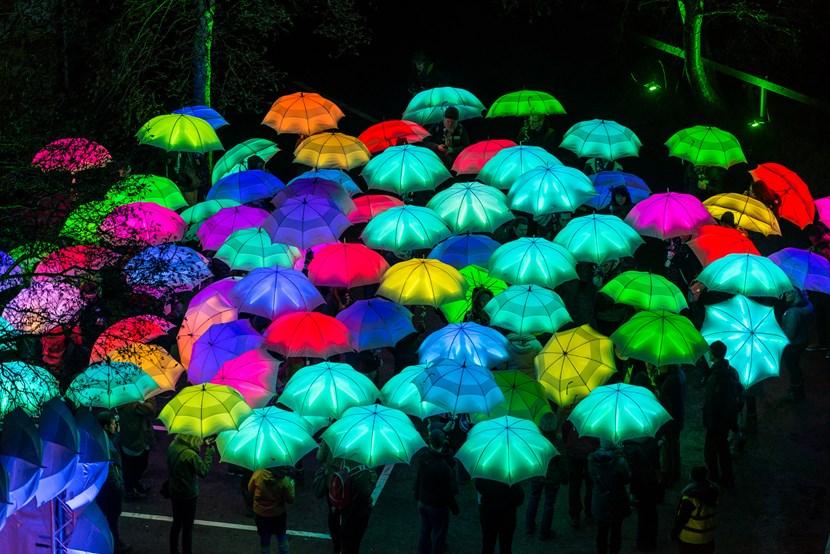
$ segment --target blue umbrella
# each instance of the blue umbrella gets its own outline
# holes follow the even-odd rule
[[[773,253],[767,257],[781,268],[795,287],[804,290],[810,290],[830,294],[830,262],[818,254],[797,248],[784,248],[783,250]]]
[[[355,204],[346,190],[338,183],[334,181],[330,181],[320,178],[310,178],[300,179],[298,178],[291,181],[285,188],[278,192],[271,201],[274,206],[279,206],[285,199],[299,196],[308,195],[326,198],[332,201],[346,214],[353,212],[356,208]]]
[[[319,179],[329,181],[333,181],[339,184],[350,195],[354,195],[363,192],[351,177],[345,172],[339,169],[317,169],[304,172],[293,179],[287,184],[291,185],[294,181],[301,179]]]
[[[246,352],[261,347],[264,337],[254,329],[250,321],[245,319],[224,323],[216,323],[210,326],[193,344],[190,361],[187,369],[189,381],[193,384],[200,384],[208,382],[218,373],[223,364]]]
[[[461,269],[470,265],[477,265],[486,268],[492,253],[501,245],[496,241],[485,235],[466,234],[459,236],[453,236],[436,245],[429,254],[427,258],[436,259],[456,268]]]
[[[434,362],[441,359],[448,359],[463,363],[467,363],[492,368],[508,360],[508,341],[503,335],[494,329],[472,322],[459,323],[449,324],[426,337],[418,350],[420,364]]]
[[[506,400],[492,373],[486,367],[443,358],[424,370],[423,375],[413,381],[420,392],[422,400],[433,403],[451,413],[479,413],[488,414]]]
[[[42,471],[42,463],[43,449],[34,420],[21,409],[15,409],[4,418],[2,434],[0,434],[0,462],[9,474],[9,503],[5,508],[7,517],[26,504],[34,497]]]
[[[334,316],[343,323],[355,339],[355,345],[358,351],[395,346],[399,340],[416,331],[411,322],[413,315],[407,308],[397,303],[384,299],[374,298],[366,300],[359,300]]]
[[[166,292],[181,292],[193,289],[203,281],[213,275],[209,267],[207,258],[190,248],[174,244],[164,244],[147,248],[132,258],[125,264],[123,272],[128,283],[138,290],[160,297]]]
[[[114,540],[105,516],[96,503],[92,503],[75,516],[75,523],[68,541],[66,554],[100,554],[113,552],[115,547]]]
[[[9,503],[9,476],[4,466],[0,463],[0,506]],[[0,531],[5,524],[7,516],[7,509],[0,509]]]
[[[308,194],[298,196],[284,199],[271,213],[262,226],[271,236],[273,241],[305,249],[321,244],[338,241],[343,232],[352,224],[337,204],[331,199]]]
[[[240,311],[262,316],[272,320],[289,313],[301,311],[311,311],[325,302],[321,294],[301,271],[276,266],[255,269],[233,286],[227,296],[232,303]]]
[[[212,185],[206,196],[206,200],[219,200],[223,199],[236,201],[242,204],[270,198],[279,192],[286,185],[275,176],[265,171],[259,170],[245,170],[228,174]]]
[[[107,476],[110,462],[109,445],[109,440],[103,428],[98,422],[96,417],[89,409],[79,409],[75,415],[75,422],[79,437],[79,451],[80,457],[75,471],[66,489],[65,499],[68,506],[75,511],[94,501]]]
[[[43,447],[42,463],[44,467],[35,494],[39,506],[60,494],[67,486],[77,467],[79,459],[79,435],[73,414],[62,400],[57,397],[44,404],[39,423],[39,432]]]
[[[229,124],[218,112],[208,106],[198,105],[188,106],[173,111],[172,113],[186,115],[200,118],[208,122],[208,123],[214,130]]]
[[[4,279],[0,283],[0,291],[23,284],[22,280],[18,277],[9,278],[11,276],[16,275],[20,275],[22,272],[20,265],[15,266],[15,260],[5,252],[0,251],[0,276],[4,276]]]
[[[612,192],[614,188],[624,186],[628,190],[632,203],[635,204],[650,196],[651,191],[645,182],[635,175],[617,171],[602,171],[588,176],[597,191],[598,195],[587,200],[584,205],[599,210],[608,206],[612,199]]]

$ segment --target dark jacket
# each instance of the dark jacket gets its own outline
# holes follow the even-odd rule
[[[781,327],[787,337],[793,345],[803,345],[808,343],[810,336],[811,328],[815,313],[813,306],[805,294],[796,291],[799,296],[796,302],[785,310],[781,319]]]
[[[210,470],[215,449],[211,447],[206,448],[204,459],[200,457],[198,449],[179,436],[169,445],[167,453],[167,463],[169,475],[169,485],[171,497],[189,499],[197,497],[199,493],[198,477],[206,477]]]
[[[545,476],[540,478],[545,485],[566,485],[569,481],[569,469],[566,457],[564,453],[564,443],[553,432],[543,431],[543,435],[552,443],[558,452],[549,462]]]
[[[596,437],[580,436],[572,422],[566,420],[562,425],[562,431],[565,444],[565,452],[569,458],[581,460],[587,460],[590,454],[599,449],[600,441]]]
[[[247,487],[249,492],[253,493],[253,510],[255,514],[264,517],[275,517],[285,513],[288,505],[295,501],[295,489],[294,482],[283,468],[276,468],[272,469],[261,469],[253,473]]]
[[[626,518],[630,513],[630,505],[628,492],[626,486],[630,480],[630,472],[625,459],[619,449],[609,449],[601,448],[589,456],[589,473],[594,483],[591,508],[593,517],[600,521],[612,521]]]
[[[378,479],[377,473],[373,469],[363,466],[359,469],[351,473],[350,478],[353,497],[352,501],[343,513],[355,517],[364,517],[369,515],[373,508],[373,503],[372,494]],[[347,467],[358,467],[348,461],[346,463]]]
[[[686,375],[682,368],[676,365],[670,365],[666,374],[658,377],[659,389],[659,399],[661,404],[666,410],[672,418],[672,419],[663,426],[662,431],[673,436],[678,436],[683,429],[685,424],[685,406],[686,384]]]
[[[110,462],[107,477],[103,487],[113,492],[121,492],[124,488],[123,473],[122,458],[120,452],[119,444],[117,436],[111,436],[107,434],[107,441],[110,458]]]
[[[737,413],[733,402],[731,380],[732,382],[731,372],[737,371],[724,359],[719,359],[712,365],[710,374],[706,381],[705,398],[703,409],[703,424],[706,429],[712,431],[720,431],[732,429],[737,426]]]
[[[149,449],[154,440],[154,435],[152,424],[155,414],[156,401],[152,398],[142,402],[131,402],[119,408],[121,445],[127,455],[137,456]]]
[[[480,497],[479,503],[482,510],[492,510],[502,512],[509,510],[515,511],[524,501],[524,492],[520,484],[516,483],[511,486],[501,482],[487,479],[477,478],[475,481],[475,487]]]
[[[420,458],[414,486],[415,499],[428,506],[435,507],[449,507],[453,514],[457,514],[459,510],[456,498],[458,491],[458,484],[455,472],[448,459],[448,454],[429,448]]]
[[[631,494],[641,501],[657,502],[662,495],[662,487],[659,481],[658,471],[660,467],[659,452],[659,447],[656,439],[652,437],[645,437],[636,439],[628,440],[623,443],[623,452],[630,471],[631,479],[630,490]]]

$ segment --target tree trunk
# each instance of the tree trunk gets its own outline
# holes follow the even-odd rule
[[[194,105],[201,105],[210,106],[211,66],[211,57],[212,35],[215,5],[215,0],[199,0],[199,6],[200,14],[195,36],[192,62],[193,78],[192,100]]]
[[[703,0],[677,0],[683,25],[683,44],[685,59],[685,65],[688,79],[695,95],[701,103],[708,107],[719,107],[722,103],[710,80],[705,68],[701,54],[702,38],[702,27],[704,18],[703,9]]]

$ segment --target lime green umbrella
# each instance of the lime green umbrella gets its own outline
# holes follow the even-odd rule
[[[119,205],[137,202],[154,202],[175,211],[189,206],[177,185],[171,179],[151,174],[142,174],[140,175],[132,175],[110,188],[105,197]]]
[[[529,170],[523,174],[511,185],[508,195],[508,201],[511,209],[525,212],[535,215],[540,215],[573,211],[591,198],[598,194],[589,178],[580,170],[559,164],[551,164],[537,167]]]
[[[718,128],[709,126],[694,126],[679,131],[670,137],[665,144],[669,150],[669,155],[677,157],[689,162],[696,166],[711,166],[727,168],[738,163],[746,163],[746,159],[739,143],[735,136]]]
[[[576,271],[576,258],[564,247],[542,238],[524,237],[504,244],[494,251],[489,260],[490,274],[514,285],[537,285],[553,289],[560,284],[578,278]]]
[[[142,401],[161,390],[159,386],[153,378],[134,363],[105,360],[91,365],[73,379],[66,392],[66,397],[78,405],[93,407],[101,407],[109,409],[135,401]]]
[[[0,420],[16,408],[20,407],[29,415],[35,417],[40,415],[41,407],[44,403],[60,394],[58,381],[49,371],[42,367],[21,361],[10,361],[0,363]]]
[[[247,161],[251,156],[257,156],[266,162],[272,158],[280,149],[274,142],[266,139],[258,138],[252,138],[244,141],[227,150],[217,162],[214,166],[212,174],[212,184],[214,184],[222,178],[229,174],[249,169]]]
[[[553,413],[546,397],[544,387],[536,380],[517,370],[508,370],[506,371],[493,371],[493,377],[504,395],[505,401],[497,406],[488,414],[478,413],[473,415],[472,420],[476,423],[486,420],[507,415],[532,421],[538,425],[544,413]]]
[[[356,406],[371,404],[379,397],[380,392],[371,380],[348,364],[331,362],[322,362],[301,368],[289,380],[278,402],[290,408],[299,415],[323,416],[333,419],[339,418],[347,409]]]
[[[620,357],[641,360],[658,367],[674,364],[684,364],[693,365],[710,348],[701,334],[686,317],[664,310],[638,312],[610,336]]]
[[[335,422],[323,433],[322,438],[331,449],[333,457],[351,460],[369,467],[399,463],[409,463],[412,456],[427,445],[407,415],[398,410],[377,404],[367,406],[358,406],[350,408],[343,413],[341,418]]]
[[[549,115],[566,114],[565,110],[559,101],[548,93],[531,90],[522,90],[505,94],[494,101],[487,113],[486,118],[494,117],[511,116]]]
[[[659,402],[653,393],[645,387],[619,383],[597,387],[575,407],[568,419],[575,425],[579,435],[611,440],[616,443],[630,439],[648,436],[654,436],[661,427],[672,418]]]
[[[302,254],[298,248],[280,243],[273,243],[269,234],[261,226],[234,231],[224,242],[217,251],[214,257],[226,263],[233,270],[250,271],[257,268],[275,266],[293,268],[295,262],[301,258]]]
[[[234,464],[255,471],[265,468],[288,466],[294,466],[308,453],[319,446],[313,438],[311,425],[296,414],[273,406],[253,409],[250,415],[240,424],[238,429],[224,431],[219,434],[216,441],[222,462]]]
[[[629,305],[642,310],[658,310],[662,309],[677,313],[689,307],[684,295],[676,285],[664,277],[649,272],[633,271],[626,271],[614,278],[601,288],[600,292],[606,294],[615,302]]]
[[[508,209],[506,195],[494,187],[476,182],[453,183],[449,188],[434,195],[427,204],[428,208],[434,209],[454,233],[473,232],[492,232],[505,223],[515,218],[514,214]]]
[[[368,162],[361,173],[370,189],[384,190],[401,195],[418,191],[433,190],[440,184],[453,177],[436,153],[425,147],[409,145],[389,147]]]
[[[449,265],[434,259],[412,259],[392,265],[383,275],[380,286],[376,294],[403,305],[426,305],[438,307],[446,303],[465,298],[468,287],[467,281],[459,271]]]
[[[545,333],[554,333],[563,325],[572,320],[564,305],[562,300],[557,293],[539,286],[532,285],[513,285],[491,299],[484,308],[490,317],[490,326],[499,327],[520,334]]]
[[[203,438],[233,429],[238,429],[242,422],[252,413],[252,409],[246,404],[243,396],[231,386],[208,383],[183,388],[159,413],[159,418],[166,427],[169,433],[187,434]]]
[[[397,409],[406,414],[423,419],[444,413],[445,409],[430,402],[422,401],[420,392],[413,381],[423,377],[424,370],[432,364],[419,364],[406,367],[387,381],[381,389],[381,403],[389,407]]]
[[[571,252],[577,261],[601,264],[606,261],[624,257],[633,256],[634,252],[644,241],[636,231],[617,216],[593,214],[572,219],[554,238],[554,242],[564,247]]]
[[[542,166],[547,166],[561,163],[558,159],[543,148],[537,146],[520,145],[501,149],[485,164],[477,176],[477,180],[506,191],[520,176],[532,169]]]
[[[500,279],[490,276],[485,268],[474,265],[470,265],[458,270],[465,279],[468,285],[464,299],[457,300],[445,303],[440,306],[449,323],[459,323],[463,321],[467,313],[472,309],[473,293],[482,289],[488,289],[494,297],[507,289],[507,284]]]
[[[70,212],[59,235],[75,240],[78,244],[98,244],[100,241],[99,228],[111,211],[119,205],[115,201],[107,199],[81,204]]]
[[[430,249],[443,240],[449,237],[452,233],[440,215],[430,208],[410,205],[393,207],[375,216],[366,226],[362,233],[361,238],[366,246],[373,249],[388,250],[398,254],[420,249]]]
[[[225,150],[215,131],[207,121],[197,117],[180,114],[167,114],[154,117],[143,125],[136,134],[140,144],[148,144],[168,151],[204,153],[214,150]]]

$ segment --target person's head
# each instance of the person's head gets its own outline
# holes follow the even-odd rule
[[[429,444],[430,448],[436,451],[442,451],[447,443],[447,439],[446,435],[444,431],[438,428],[433,428],[429,434]]]
[[[545,116],[541,114],[534,114],[529,116],[528,120],[529,128],[533,130],[538,130],[542,128],[545,122]]]
[[[109,436],[118,433],[119,424],[118,417],[114,412],[107,410],[101,412],[96,416],[99,423]]]
[[[444,112],[444,125],[447,129],[452,130],[457,126],[458,121],[460,117],[459,109],[453,106],[449,106]]]
[[[481,311],[494,296],[494,294],[489,289],[480,286],[475,288],[472,295],[473,307],[475,309]]]
[[[696,466],[691,469],[690,473],[690,477],[692,481],[701,482],[705,482],[708,478],[708,469],[704,466]]]
[[[612,201],[615,205],[619,206],[623,206],[631,203],[631,197],[627,187],[623,186],[617,186],[612,189]]]
[[[719,217],[719,224],[726,227],[735,228],[736,226],[734,213],[730,211],[726,211]]]
[[[721,341],[714,341],[710,346],[710,352],[714,359],[719,360],[725,358],[727,352],[727,348],[725,344]]]
[[[542,415],[539,421],[539,427],[542,431],[547,432],[553,432],[557,430],[558,424],[557,416],[552,412],[548,411]]]
[[[260,157],[256,155],[251,155],[247,160],[247,166],[249,170],[263,170],[265,165],[265,161]]]
[[[617,449],[617,444],[613,441],[609,439],[605,438],[601,438],[600,441],[600,447],[605,450],[613,450]]]
[[[601,263],[599,266],[600,271],[604,274],[607,274],[614,269],[618,262],[618,259],[612,259]]]
[[[416,70],[420,72],[425,70],[429,64],[429,59],[425,53],[420,51],[414,53],[412,58],[412,62]]]
[[[823,222],[819,221],[818,222],[809,224],[804,228],[810,241],[814,245],[826,240],[825,238],[830,232],[827,226]]]
[[[203,440],[199,437],[194,435],[184,434],[178,434],[175,440],[179,442],[187,445],[193,448],[198,449],[202,446]]]
[[[526,217],[518,216],[513,221],[513,228],[515,235],[519,238],[527,236],[528,231],[529,223]]]

